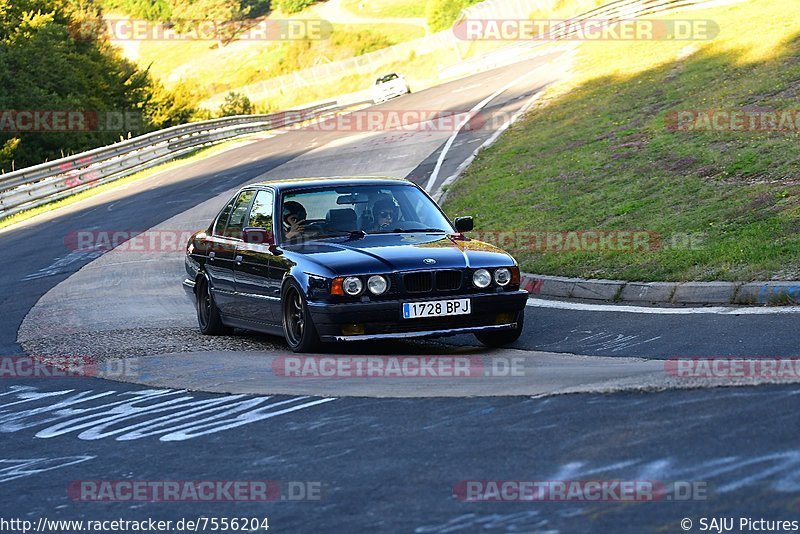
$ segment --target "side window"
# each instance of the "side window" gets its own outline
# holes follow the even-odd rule
[[[236,198],[234,197],[219,213],[213,227],[213,235],[218,236],[222,235],[224,231],[226,225],[231,211],[235,202]]]
[[[231,213],[224,235],[230,237],[240,239],[242,238],[242,231],[251,201],[255,192],[254,190],[244,190],[238,197]]]
[[[273,228],[273,193],[270,191],[259,191],[256,195],[246,227],[253,228],[264,228],[271,232]]]

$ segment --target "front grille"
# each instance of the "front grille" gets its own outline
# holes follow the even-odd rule
[[[432,290],[433,284],[432,272],[428,271],[429,272],[418,272],[406,274],[404,277],[404,284],[406,292],[415,293],[428,292]]]
[[[436,271],[436,289],[442,291],[450,291],[459,289],[461,287],[462,277],[462,272],[455,270]]]

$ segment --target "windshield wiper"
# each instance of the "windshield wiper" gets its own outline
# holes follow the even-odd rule
[[[352,239],[360,239],[364,238],[368,234],[362,230],[352,230],[350,231],[345,231],[330,233],[332,232],[326,233],[315,238],[319,240],[324,239],[336,238],[341,237],[348,237]]]

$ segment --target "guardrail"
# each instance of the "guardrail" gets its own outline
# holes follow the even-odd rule
[[[0,219],[63,198],[104,183],[110,182],[175,158],[206,145],[247,135],[300,123],[340,109],[337,102],[333,101],[306,108],[265,115],[242,115],[180,125],[139,136],[110,145],[16,171],[0,175]]]

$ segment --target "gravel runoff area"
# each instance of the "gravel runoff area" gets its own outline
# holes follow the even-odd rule
[[[204,336],[195,328],[178,327],[174,328],[138,328],[89,332],[77,332],[66,335],[50,336],[21,341],[22,348],[30,355],[44,358],[71,357],[84,357],[99,361],[178,353],[217,351],[261,352],[275,354],[291,354],[282,338],[237,329],[231,336]],[[329,345],[329,352],[339,354],[367,354],[372,355],[413,354],[445,354],[468,353],[485,350],[481,347],[455,347],[432,340],[365,342]]]
[[[476,346],[457,347],[434,341],[394,341],[382,343],[336,344],[331,350],[331,357],[345,357],[349,355],[454,355],[480,357],[486,366],[495,357],[519,359],[524,372],[519,376],[500,379],[482,376],[468,380],[381,380],[286,380],[269,372],[275,359],[291,354],[280,338],[237,330],[232,336],[201,336],[195,328],[138,328],[35,338],[23,342],[23,348],[30,355],[43,363],[65,368],[64,359],[80,357],[96,363],[108,362],[95,371],[92,376],[151,386],[236,394],[291,394],[369,397],[401,397],[544,396],[573,393],[610,393],[622,391],[661,391],[675,389],[748,386],[800,382],[799,375],[713,378],[678,376],[668,371],[668,361],[633,358],[587,356],[506,349],[492,351]],[[119,372],[121,359],[133,362],[135,372],[128,376]]]

